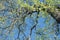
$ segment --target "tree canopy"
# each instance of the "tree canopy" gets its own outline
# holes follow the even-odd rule
[[[0,39],[3,40],[60,40],[60,35],[59,37],[60,33],[60,25],[59,27],[60,23],[59,25],[60,21],[60,0],[0,0]]]

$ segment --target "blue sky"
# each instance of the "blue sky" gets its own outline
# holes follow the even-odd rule
[[[35,40],[37,36],[39,37],[41,36],[36,35],[36,31],[37,30],[40,28],[43,33],[44,29],[43,31],[44,28],[48,28],[47,30],[46,31],[45,33],[47,33],[51,31],[52,30],[53,30],[52,28],[51,30],[52,26],[50,25],[55,22],[55,20],[50,16],[48,15],[47,17],[43,17],[42,18],[43,14],[41,11],[39,14],[41,15],[38,17],[38,19],[35,18],[37,18],[38,14],[37,16],[38,13],[37,12],[33,12],[35,13],[32,13],[31,18],[29,14],[25,19],[25,21],[26,25],[21,25],[25,27],[24,31],[25,30],[24,32],[27,38],[29,36],[31,27],[36,23],[36,20],[37,20],[38,24],[37,22],[36,29],[35,31],[35,29],[33,29],[31,37],[31,40]],[[19,30],[18,30],[17,26],[19,23],[21,22],[17,22],[13,27],[14,27],[12,31],[10,32],[12,33],[8,33],[8,30],[10,29],[6,29],[4,30],[5,29],[0,29],[0,40],[15,40],[17,38]],[[5,12],[1,11],[0,14],[0,18],[2,15],[2,17],[6,16],[8,17],[4,19],[5,21],[4,25],[2,21],[0,21],[0,27],[4,28],[5,27],[10,27],[8,26],[12,24],[12,20],[14,19],[12,19],[14,15],[15,18],[16,14],[11,14],[8,9],[10,8],[8,6],[9,4],[5,2],[3,4],[5,5],[7,9],[5,10],[3,11]],[[51,37],[51,40],[54,40],[53,36],[54,38],[54,35],[52,34],[47,34],[50,39]],[[21,39],[22,40],[23,40],[22,36],[23,38],[23,34],[22,34],[20,35],[19,35]],[[47,26],[46,21],[47,19],[48,21],[48,25]],[[56,36],[59,38],[60,38],[60,35]],[[48,18],[49,16],[50,18],[50,19],[49,21]],[[39,0],[42,2],[44,0]],[[51,27],[50,29],[49,27],[48,29],[49,26],[51,26]],[[3,16],[3,14],[4,14],[4,15]],[[1,26],[1,24],[2,24],[2,25]],[[18,23],[18,24],[17,24],[17,23]]]

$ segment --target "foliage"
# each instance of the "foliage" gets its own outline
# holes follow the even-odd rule
[[[57,26],[57,23],[55,19],[50,16],[52,15],[48,15],[50,14],[46,11],[49,9],[49,11],[53,12],[53,14],[56,13],[56,10],[54,10],[58,8],[54,5],[56,5],[60,4],[60,0],[55,1],[57,0],[46,0],[43,2],[42,2],[39,0],[0,0],[1,1],[0,6],[0,34],[2,38],[0,38],[2,40],[59,40],[60,38],[58,37],[59,33]],[[34,32],[35,35],[33,35]]]

